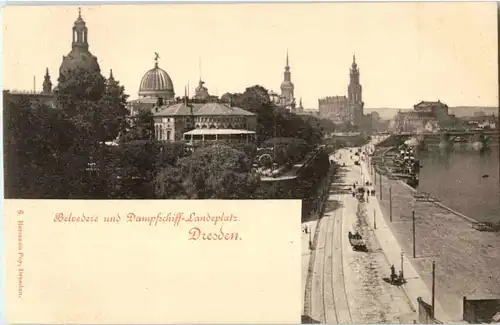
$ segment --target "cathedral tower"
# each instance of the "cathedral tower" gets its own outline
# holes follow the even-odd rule
[[[288,51],[287,50],[286,59],[286,64],[284,74],[284,79],[282,83],[281,84],[281,95],[284,101],[284,105],[289,107],[293,109],[294,103],[294,85],[291,81],[291,75],[289,63]]]
[[[350,118],[353,123],[359,127],[361,127],[363,122],[363,108],[364,104],[362,100],[362,87],[360,83],[360,75],[358,67],[356,61],[355,55],[353,55],[353,62],[350,69],[350,82],[348,86],[348,102],[349,112]]]

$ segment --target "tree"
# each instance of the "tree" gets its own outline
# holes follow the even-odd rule
[[[188,198],[183,185],[183,181],[180,172],[179,168],[173,166],[167,165],[160,170],[156,176],[154,180],[155,192],[155,197],[158,199],[184,199]]]
[[[157,143],[150,141],[135,141],[109,148],[109,154],[107,155],[105,167],[106,171],[108,191],[110,198],[121,198],[150,199],[154,198],[154,191],[153,182],[155,175],[155,169],[157,157],[160,149]]]
[[[107,81],[99,72],[77,68],[59,76],[59,84],[56,93],[57,105],[75,125],[86,139],[92,143],[104,142],[110,140],[115,139],[125,125],[126,118],[129,112],[126,106],[127,95],[124,94],[124,88],[113,78]]]
[[[186,147],[184,143],[180,142],[172,142],[162,143],[160,142],[155,145],[158,147],[156,151],[155,149],[156,155],[155,170],[161,170],[169,166],[176,166],[179,159],[188,155]]]
[[[310,116],[305,116],[303,117],[292,113],[283,113],[277,113],[276,115],[277,137],[294,137],[302,139],[306,141],[310,145],[315,145],[320,143],[323,137],[322,131],[319,124],[317,118]]]
[[[124,89],[111,75],[108,81],[97,71],[76,68],[60,75],[56,95],[57,106],[63,113],[65,118],[70,121],[74,126],[72,135],[74,144],[69,150],[71,156],[80,160],[85,167],[90,163],[96,163],[98,173],[81,175],[82,164],[73,167],[74,174],[78,174],[78,183],[85,183],[90,195],[95,196],[105,196],[107,191],[105,185],[109,176],[105,167],[105,142],[116,138],[125,126],[126,117],[128,113],[126,106],[127,97],[124,93]]]
[[[280,165],[286,164],[291,165],[303,159],[310,148],[307,143],[303,140],[299,138],[287,137],[289,138],[273,138],[265,141],[261,145],[266,148],[271,148],[276,151],[272,154],[275,158],[274,162]]]
[[[68,163],[75,163],[71,160],[67,160],[66,152],[73,143],[71,137],[73,132],[71,123],[64,119],[60,111],[36,102],[32,102],[26,98],[16,102],[4,97],[4,142],[5,196],[9,198],[55,198],[68,197],[68,192],[70,188],[68,184]]]
[[[246,88],[245,92],[241,96],[233,95],[233,101],[234,105],[245,109],[257,115],[257,129],[256,131],[259,142],[266,140],[274,136],[275,122],[275,108],[271,101],[267,90],[263,87],[259,85],[257,85]]]
[[[120,136],[120,142],[127,142],[135,140],[149,140],[153,138],[154,132],[154,122],[153,113],[148,109],[141,109],[136,116],[132,117],[130,122],[130,126],[127,131],[126,130],[121,138]]]
[[[112,74],[107,81],[106,88],[102,97],[101,100],[99,112],[101,115],[100,123],[97,129],[102,130],[103,134],[101,141],[112,140],[116,139],[119,134],[124,132],[127,126],[127,118],[130,113],[127,107],[127,99],[129,96],[125,94],[125,89],[114,78]]]
[[[252,170],[252,163],[244,153],[222,144],[216,144],[216,145],[204,147],[197,149],[191,156],[180,159],[178,165],[185,193],[189,198],[202,199],[211,199],[252,198],[257,188],[259,182],[259,178]]]
[[[319,120],[319,124],[324,133],[332,133],[336,132],[336,126],[334,122],[329,119],[322,118]]]

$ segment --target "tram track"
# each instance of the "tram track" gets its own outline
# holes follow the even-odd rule
[[[342,207],[337,210],[331,212],[331,215],[325,216],[321,226],[325,227],[321,232],[318,239],[318,251],[323,254],[322,258],[317,260],[316,269],[318,271],[316,279],[316,297],[320,296],[316,304],[318,310],[312,315],[317,317],[322,323],[337,324],[352,323],[352,318],[350,309],[348,304],[344,273],[342,252],[343,248],[342,243],[342,216],[343,218]],[[343,195],[339,195],[335,197],[336,200],[343,201]]]
[[[326,232],[325,233],[326,237],[324,242],[323,253],[324,251],[322,270],[321,269],[323,279],[322,284],[322,299],[323,307],[322,311],[324,323],[329,323],[338,324],[337,309],[335,305],[334,294],[333,271],[332,262],[332,241],[333,229],[334,225],[332,216],[329,216],[328,219]]]
[[[343,210],[340,210],[340,216],[336,215],[334,221],[336,224],[336,233],[333,238],[338,241],[334,251],[337,253],[333,261],[337,267],[338,274],[340,274],[340,279],[342,284],[340,292],[337,293],[338,300],[336,303],[336,309],[341,304],[343,308],[340,309],[343,315],[339,317],[339,313],[337,313],[337,317],[340,321],[340,323],[353,323],[353,320],[348,301],[347,297],[347,293],[344,269],[343,243],[342,236],[344,232],[342,227],[343,223]],[[345,195],[343,195],[342,201],[344,201]]]

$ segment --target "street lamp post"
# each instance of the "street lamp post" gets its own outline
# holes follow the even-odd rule
[[[380,196],[380,200],[382,200],[382,176],[380,172],[379,175],[379,180]]]
[[[412,213],[412,220],[413,228],[412,226],[413,240],[413,258],[416,258],[416,236],[415,223],[416,225],[415,218],[415,211],[413,208]]]
[[[391,196],[389,196],[390,212],[390,222],[392,222],[392,185],[389,189],[389,195]]]
[[[401,272],[403,276],[403,280],[404,278],[404,261],[403,263],[404,259],[404,252],[402,249],[401,254]]]
[[[373,211],[374,225],[374,229],[377,229],[376,218],[376,213],[374,209]]]
[[[435,262],[433,259],[432,266],[432,296],[431,300],[432,308],[432,316],[434,319],[435,315]]]

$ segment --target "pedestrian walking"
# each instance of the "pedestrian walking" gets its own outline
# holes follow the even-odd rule
[[[393,283],[395,278],[396,278],[396,274],[394,265],[391,265],[390,272],[391,284]]]

